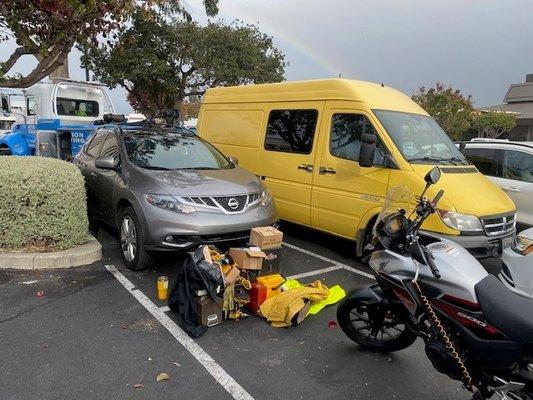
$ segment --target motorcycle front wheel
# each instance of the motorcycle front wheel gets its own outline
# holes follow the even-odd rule
[[[417,337],[407,326],[404,321],[403,315],[389,305],[381,303],[368,305],[363,303],[357,299],[345,299],[338,307],[337,312],[337,319],[340,326],[344,333],[352,340],[362,347],[369,350],[383,353],[399,351],[408,347],[415,341]]]

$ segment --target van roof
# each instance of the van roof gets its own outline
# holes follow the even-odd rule
[[[338,78],[327,79],[285,82],[266,84],[257,84],[227,87],[209,88],[201,101],[206,104],[229,103],[278,102],[289,101],[336,100],[343,100],[364,102],[372,109],[383,109],[401,111],[427,115],[425,111],[406,95],[397,90],[382,84]]]

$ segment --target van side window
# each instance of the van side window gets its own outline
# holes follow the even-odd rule
[[[332,116],[332,120],[330,138],[330,154],[335,157],[354,161],[358,161],[359,154],[361,143],[361,137],[363,133],[373,134],[377,136],[377,134],[373,126],[366,116],[359,114],[349,114],[337,113]],[[382,154],[385,149],[378,136],[378,141],[377,146],[382,152],[376,151],[375,163],[379,165],[384,163]]]
[[[271,110],[269,117],[264,146],[266,150],[282,152],[298,153],[303,154],[311,154],[318,116],[318,110]]]
[[[487,175],[496,176],[495,165],[495,150],[486,148],[479,148],[467,147],[465,150],[465,155],[468,160],[473,163],[476,167],[482,174]]]

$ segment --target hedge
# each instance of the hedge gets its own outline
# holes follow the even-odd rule
[[[88,222],[84,179],[76,165],[61,160],[37,157],[19,157],[5,156],[0,158],[0,251],[13,251],[30,248],[39,251],[50,251],[63,250],[78,245],[86,243],[88,239]]]

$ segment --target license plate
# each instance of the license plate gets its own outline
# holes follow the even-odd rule
[[[508,248],[512,245],[513,241],[513,236],[508,236],[510,237],[503,238],[502,241],[502,251]]]

